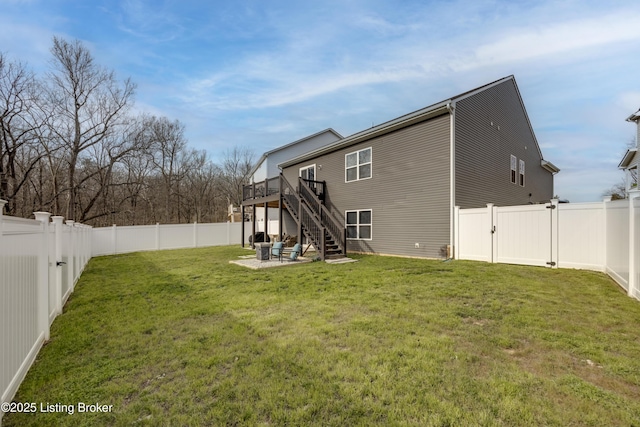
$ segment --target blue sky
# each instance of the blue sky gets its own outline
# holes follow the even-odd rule
[[[121,80],[129,76],[138,86],[135,109],[183,121],[191,147],[207,150],[216,161],[229,146],[251,147],[257,155],[329,127],[346,136],[511,74],[515,76],[544,157],[563,170],[555,177],[555,193],[573,202],[601,200],[602,192],[622,179],[617,167],[628,144],[634,140],[634,125],[624,119],[640,108],[640,11],[629,1],[491,1],[487,0],[421,1],[344,0],[337,1],[53,0],[0,0],[0,51],[27,64],[40,74],[48,68],[52,36],[82,40],[100,64],[113,69]]]

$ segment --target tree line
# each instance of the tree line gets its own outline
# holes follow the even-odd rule
[[[54,36],[51,51],[50,69],[39,77],[22,62],[8,59],[6,54],[0,53],[0,199],[6,199],[5,214],[31,218],[34,211],[45,211],[94,226],[151,224],[158,223],[213,222],[226,221],[229,204],[240,205],[242,186],[252,166],[254,154],[246,148],[229,148],[219,163],[213,162],[206,151],[189,148],[185,136],[185,125],[178,121],[143,113],[132,113],[136,86],[130,79],[117,80],[114,72],[96,63],[90,51],[79,41],[69,41]]]

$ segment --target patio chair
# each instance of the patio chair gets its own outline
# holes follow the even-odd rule
[[[275,258],[277,257],[282,263],[283,246],[283,242],[275,242],[272,247],[271,250],[271,258]]]
[[[295,244],[290,254],[289,261],[296,261],[301,251],[301,246],[298,242],[297,244]]]

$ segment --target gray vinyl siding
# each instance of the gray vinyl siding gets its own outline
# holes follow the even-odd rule
[[[539,150],[513,80],[509,80],[457,102],[455,122],[455,204],[463,208],[484,207],[488,202],[501,206],[543,202],[553,197],[553,175],[541,167],[541,158]],[[510,155],[525,161],[525,186],[521,187],[516,173],[516,184],[511,183],[510,174]]]
[[[327,204],[335,214],[344,220],[345,211],[372,209],[372,240],[349,240],[347,249],[351,251],[395,255],[438,258],[443,256],[442,248],[449,244],[450,232],[450,115],[446,114],[402,129],[383,136],[378,137],[287,167],[283,174],[292,185],[297,185],[299,167],[316,164],[317,180],[325,180],[327,184]],[[345,154],[372,147],[372,178],[353,182],[345,182]],[[421,247],[415,248],[417,242]]]

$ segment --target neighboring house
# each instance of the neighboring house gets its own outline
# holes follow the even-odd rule
[[[347,251],[433,258],[453,256],[454,229],[453,220],[455,205],[464,208],[484,207],[488,203],[506,206],[549,201],[553,196],[553,175],[560,170],[543,158],[514,78],[509,76],[350,136],[317,150],[279,164],[283,172],[279,185],[284,189],[279,194],[280,204],[295,220],[298,231],[308,237],[325,258],[333,254],[339,256]],[[244,203],[249,205],[260,200],[260,196],[249,192]],[[304,181],[299,177],[312,170],[315,182]]]
[[[627,150],[623,158],[618,167],[624,171],[625,175],[625,192],[627,193],[632,190],[638,190],[638,165],[640,156],[637,154],[640,143],[640,110],[629,116],[626,121],[631,122],[635,122],[637,127],[636,140],[636,146]]]
[[[280,171],[278,164],[296,157],[308,152],[315,150],[342,139],[342,135],[330,128],[298,140],[264,153],[258,160],[248,175],[250,184],[264,182],[269,179],[278,178]],[[271,202],[271,207],[267,204],[255,205],[256,231],[265,232],[271,235],[279,235],[279,217],[277,209],[267,209],[270,207],[278,208],[278,203]],[[273,187],[269,190],[269,186],[263,188],[258,185],[258,191],[263,191],[265,195],[270,191],[274,190]],[[290,228],[295,229],[293,222]],[[246,216],[244,212],[238,216]]]

